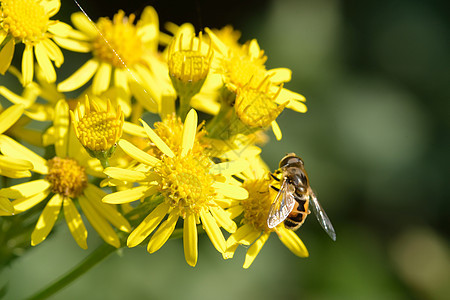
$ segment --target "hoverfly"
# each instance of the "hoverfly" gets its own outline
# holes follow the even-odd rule
[[[273,174],[270,175],[276,180],[282,182],[280,189],[273,187],[278,192],[271,206],[267,221],[268,228],[273,228],[284,221],[285,227],[289,229],[296,230],[303,224],[309,212],[310,206],[320,224],[334,242],[337,238],[333,227],[329,219],[310,186],[307,174],[304,168],[304,161],[293,153],[289,153],[279,162],[279,168],[274,174],[282,174],[282,180]]]

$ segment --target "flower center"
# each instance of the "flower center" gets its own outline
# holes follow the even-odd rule
[[[65,196],[72,198],[74,198],[81,194],[84,189],[87,185],[87,176],[84,167],[80,166],[75,160],[70,158],[65,158],[55,157],[48,161],[49,167],[49,172],[47,176],[46,175],[46,180],[50,182],[52,186],[52,192]]]
[[[44,38],[46,33],[49,20],[49,17],[46,13],[43,6],[41,5],[41,1],[35,0],[1,0],[2,17],[2,21],[1,25],[5,31],[11,34],[14,38],[34,43],[38,42]]]
[[[265,59],[261,58],[257,59],[252,59],[247,56],[237,56],[235,55],[230,58],[225,60],[225,83],[231,84],[235,86],[235,88],[242,87],[247,84],[251,81],[257,83],[263,81],[266,73],[264,65]]]
[[[125,17],[125,14],[121,9],[114,17],[112,21],[107,18],[102,18],[98,21],[97,25],[103,36],[97,36],[93,43],[93,52],[95,56],[102,60],[111,64],[117,68],[125,68],[126,65],[131,66],[136,63],[139,62],[144,52],[144,46],[139,35],[136,27],[133,23],[136,16],[132,14],[128,17]]]
[[[249,197],[246,199],[241,201],[241,205],[243,206],[244,210],[244,222],[252,225],[258,230],[263,230],[267,231],[272,230],[267,227],[267,220],[272,201],[274,199],[271,188],[269,187],[270,181],[263,179],[256,180],[247,180],[243,183],[243,187],[246,188],[249,193]]]
[[[184,157],[176,156],[172,158],[168,157],[164,157],[161,166],[156,170],[161,176],[162,180],[160,184],[160,188],[161,192],[173,207],[179,207],[183,216],[186,212],[186,210],[197,213],[215,197],[215,190],[212,186],[214,180],[213,176],[209,173],[211,163],[207,157],[203,155],[194,156],[189,154]]]

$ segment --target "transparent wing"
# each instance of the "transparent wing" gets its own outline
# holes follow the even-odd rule
[[[275,227],[286,219],[294,207],[295,201],[293,194],[296,188],[285,180],[283,180],[281,187],[272,204],[270,208],[269,215],[268,214],[267,224],[270,229]]]
[[[322,227],[331,238],[334,242],[336,239],[336,234],[330,220],[322,207],[318,201],[317,198],[312,190],[310,192],[310,199],[312,203],[311,207],[319,222]]]

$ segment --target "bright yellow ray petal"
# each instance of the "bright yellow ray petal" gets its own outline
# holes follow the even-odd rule
[[[161,163],[162,162],[158,159],[141,150],[129,142],[125,140],[121,139],[118,143],[124,152],[137,161],[146,164],[150,166],[155,166]]]
[[[40,243],[45,240],[48,235],[51,231],[57,219],[62,205],[63,199],[59,194],[55,194],[49,201],[42,212],[39,218],[35,228],[31,236],[31,245],[34,246]]]
[[[57,89],[61,92],[65,92],[72,91],[82,86],[90,80],[97,70],[99,66],[99,62],[94,59],[90,59],[81,67],[69,77],[57,85]]]
[[[211,208],[210,206],[210,211],[212,214],[214,218],[218,223],[221,226],[227,231],[230,233],[234,233],[237,229],[236,222],[232,221],[228,214],[220,207],[216,207],[212,206]]]
[[[49,39],[44,39],[42,42],[46,50],[49,57],[52,61],[54,61],[56,67],[60,67],[64,61],[64,57],[61,50],[54,42]]]
[[[44,9],[46,14],[50,17],[54,16],[59,10],[61,5],[61,2],[57,0],[48,0],[45,2]]]
[[[194,144],[197,129],[198,117],[196,111],[192,108],[187,115],[184,124],[183,130],[182,143],[181,147],[182,149],[181,153],[181,157],[184,157],[192,148]]]
[[[249,245],[260,236],[261,232],[261,231],[255,229],[252,225],[246,224],[244,224],[244,225],[238,228],[237,231],[230,236],[227,241],[227,246],[230,247],[231,245],[238,244]]]
[[[233,258],[234,254],[234,253],[239,245],[240,244],[234,244],[234,245],[227,247],[227,249],[225,253],[223,253],[223,258],[225,259],[229,259]]]
[[[71,15],[71,21],[74,26],[78,29],[92,38],[97,37],[98,33],[98,32],[94,26],[85,15],[81,12],[76,12]]]
[[[158,111],[158,105],[155,99],[157,98],[153,91],[151,90],[145,89],[137,80],[136,82],[137,79],[133,77],[133,78],[129,79],[129,84],[130,90],[132,94],[146,110],[153,113],[157,113]]]
[[[37,43],[35,47],[35,53],[38,64],[42,70],[47,81],[50,82],[54,82],[56,79],[56,73],[54,68],[49,57],[46,49],[43,43]]]
[[[67,103],[64,99],[57,102],[55,109],[55,117],[54,124],[56,140],[55,143],[55,149],[56,155],[63,158],[67,156],[68,147],[67,142],[68,137],[69,121],[69,108]]]
[[[184,249],[185,259],[188,264],[193,267],[196,265],[198,256],[198,237],[197,232],[196,217],[194,213],[188,213],[184,221],[183,230],[183,243]]]
[[[79,196],[78,198],[80,206],[84,214],[90,223],[97,232],[102,238],[105,242],[119,249],[120,245],[120,241],[115,231],[104,218],[100,215],[89,201],[83,196]]]
[[[96,95],[98,95],[107,90],[110,84],[111,77],[112,71],[112,65],[108,63],[104,62],[102,62],[99,67],[93,79],[92,88],[92,92]]]
[[[236,206],[235,206],[228,209],[227,210],[226,212],[228,213],[230,218],[233,219],[240,215],[243,211],[244,210],[242,206],[240,205]]]
[[[87,249],[87,241],[86,243],[87,235],[87,231],[82,220],[81,216],[78,211],[73,202],[69,197],[65,197],[63,202],[65,219],[71,233],[73,237],[79,246],[83,249]]]
[[[244,263],[243,268],[247,269],[252,263],[260,251],[270,235],[270,232],[266,233],[263,233],[260,238],[256,240],[256,242],[251,245],[247,252]]]
[[[141,119],[140,118],[140,122],[141,122],[148,137],[164,154],[170,157],[174,157],[175,155],[172,151],[162,139],[150,128],[146,122]]]
[[[109,222],[114,226],[120,230],[126,232],[131,232],[131,226],[127,220],[122,214],[118,212],[115,206],[103,203],[102,199],[106,194],[105,192],[92,184],[88,184],[88,185],[84,191],[84,195],[88,198],[93,207]]]
[[[3,196],[12,199],[27,198],[42,192],[50,187],[51,185],[47,180],[43,179],[39,179],[37,180],[31,181],[19,184],[6,188],[0,189],[0,196]]]
[[[27,171],[19,171],[1,168],[0,169],[0,175],[3,176],[11,178],[20,178],[31,177],[31,172]]]
[[[10,90],[3,86],[1,86],[0,89],[0,94],[10,101],[11,102],[15,104],[21,104],[25,106],[27,108],[31,106],[34,102],[34,99],[28,99],[20,96],[10,91]]]
[[[5,110],[0,114],[0,135],[4,132],[9,128],[19,119],[22,114],[24,110],[24,106],[20,104],[16,104],[11,106]]]
[[[228,54],[228,51],[229,47],[220,40],[209,28],[205,28],[205,30],[208,34],[212,41],[212,43],[215,49],[216,49],[224,56]]]
[[[14,38],[11,38],[4,46],[0,51],[0,74],[4,75],[5,73],[8,69],[11,63],[13,57],[15,45],[14,42]]]
[[[3,211],[10,215],[14,214],[15,210],[13,205],[8,198],[0,196],[0,211]]]
[[[146,179],[146,175],[144,173],[137,171],[126,169],[115,167],[109,167],[105,169],[104,168],[104,173],[109,176],[116,179],[124,181],[128,181],[135,182],[142,181]]]
[[[308,251],[306,247],[302,241],[298,236],[296,233],[291,230],[287,229],[280,225],[277,229],[277,233],[279,238],[288,249],[296,255],[300,257],[308,257],[309,255]]]
[[[200,212],[200,216],[202,221],[203,226],[209,238],[214,246],[220,253],[224,253],[226,250],[226,242],[222,233],[216,221],[210,213],[210,212],[205,210],[201,210]]]
[[[169,238],[173,231],[179,217],[179,212],[176,210],[172,210],[172,211],[169,215],[166,221],[163,222],[154,234],[150,240],[147,247],[147,251],[150,253],[153,253],[160,249]]]
[[[169,210],[170,205],[166,203],[162,203],[156,207],[136,228],[132,231],[127,240],[127,246],[131,248],[136,246],[140,244],[146,237],[152,233],[154,229],[158,226]]]
[[[292,72],[290,69],[286,68],[276,68],[274,69],[268,70],[267,72],[270,76],[270,81],[273,83],[278,84],[276,85],[283,83],[283,82],[287,82],[291,80]]]
[[[91,44],[87,42],[71,39],[73,38],[64,38],[55,36],[53,39],[58,45],[66,49],[70,50],[74,52],[86,53],[91,51]]]
[[[30,161],[33,165],[33,171],[37,172],[41,174],[47,174],[48,170],[47,161],[24,146],[23,146],[12,139],[4,135],[0,135],[0,148],[3,154],[13,157]]]
[[[27,86],[28,84],[32,82],[34,70],[33,53],[33,46],[29,44],[26,44],[25,47],[23,54],[22,61],[22,82],[23,86]]]
[[[280,128],[277,122],[276,121],[272,121],[271,124],[272,130],[275,136],[278,141],[282,139],[282,133]]]
[[[20,213],[25,211],[33,207],[42,201],[49,195],[51,191],[50,187],[30,197],[21,198],[14,200],[12,203],[14,206],[16,213]]]
[[[147,135],[145,131],[142,127],[132,123],[125,121],[123,125],[123,131],[128,134],[140,137],[147,138]]]
[[[139,186],[133,188],[113,193],[109,194],[104,197],[102,201],[105,203],[114,204],[120,204],[132,202],[140,199],[144,198],[149,189],[152,189],[152,187],[146,186]]]
[[[244,160],[237,160],[233,161],[229,161],[213,165],[209,172],[214,175],[218,175],[220,174],[226,176],[233,175],[241,172],[248,168],[249,166],[248,162]]]
[[[224,183],[216,181],[215,181],[212,186],[220,193],[225,196],[230,198],[242,200],[248,198],[248,191],[244,188]]]

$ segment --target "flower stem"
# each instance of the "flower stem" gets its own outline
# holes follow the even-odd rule
[[[29,300],[34,299],[45,299],[49,297],[68,285],[69,284],[92,268],[104,259],[109,255],[117,250],[116,248],[104,243],[87,256],[79,265],[74,268],[61,278],[35,294],[28,298]]]
[[[179,115],[182,120],[183,121],[184,121],[188,112],[190,108],[190,105],[191,97],[189,96],[180,95],[179,100],[180,100]]]

